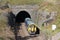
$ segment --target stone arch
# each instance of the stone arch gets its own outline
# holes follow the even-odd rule
[[[18,23],[22,23],[25,22],[25,18],[31,18],[30,14],[26,11],[25,10],[21,10],[23,11],[18,12],[15,19],[17,20],[14,22]]]

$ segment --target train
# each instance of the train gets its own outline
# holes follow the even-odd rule
[[[25,18],[25,22],[27,26],[27,30],[30,35],[39,35],[40,34],[40,30],[37,25],[33,22],[32,22],[31,18]]]

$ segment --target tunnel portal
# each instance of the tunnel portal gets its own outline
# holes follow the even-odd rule
[[[17,23],[21,23],[25,22],[25,18],[31,18],[30,14],[26,11],[20,11],[16,16],[15,20],[16,19],[15,23],[16,22]]]
[[[16,16],[15,20],[17,20],[15,22],[19,24],[22,23],[26,22],[25,21],[25,18],[31,18],[30,14],[26,11],[20,11]],[[37,32],[36,30],[35,34],[39,34],[39,29],[37,27]]]

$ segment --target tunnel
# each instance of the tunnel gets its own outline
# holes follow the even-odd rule
[[[21,24],[19,23],[24,23],[25,22],[25,18],[31,18],[30,14],[26,11],[21,11],[16,15],[15,22],[19,25]],[[35,34],[41,34],[38,32],[40,32],[39,28],[37,28],[37,32],[36,30]]]
[[[25,22],[25,18],[31,18],[30,14],[26,11],[20,11],[16,16],[16,21],[14,22],[18,23],[22,23]]]

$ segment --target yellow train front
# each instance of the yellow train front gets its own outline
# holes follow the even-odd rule
[[[36,26],[38,25],[34,24],[30,18],[26,18],[25,23],[26,21],[27,29],[28,33],[31,35],[35,36],[40,34],[40,29]]]

